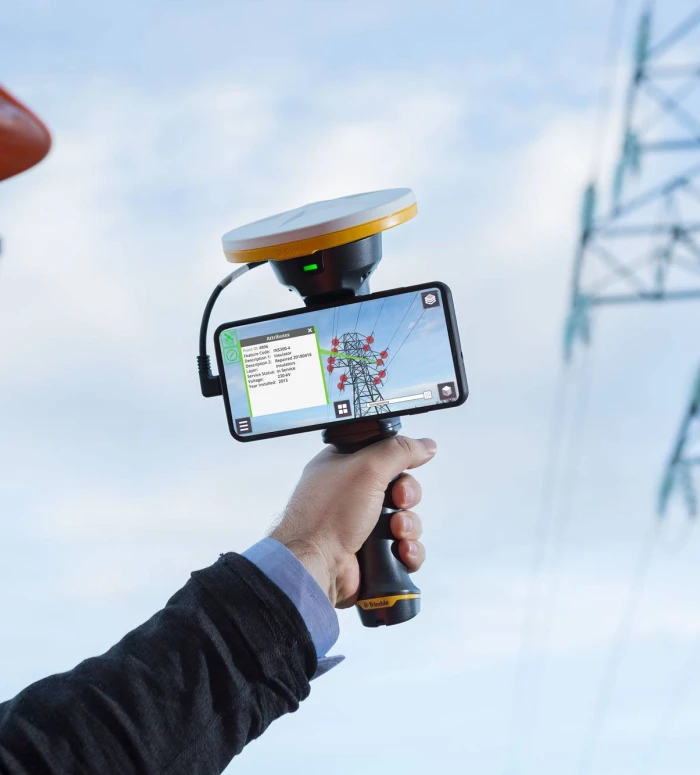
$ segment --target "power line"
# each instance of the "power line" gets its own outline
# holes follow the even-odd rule
[[[401,349],[409,337],[414,331],[419,322],[425,313],[425,309],[424,308],[416,321],[411,328],[394,355],[391,358],[387,364],[387,368],[395,360],[399,353]]]
[[[386,302],[386,297],[385,297],[382,302],[378,316],[373,327],[370,335],[374,335],[375,330],[380,318]]]
[[[542,605],[542,573],[548,557],[557,512],[554,506],[560,467],[560,451],[566,423],[566,401],[571,375],[561,372],[556,390],[554,407],[551,414],[548,451],[530,571],[530,594],[523,620],[513,691],[513,699],[504,775],[511,775],[517,748],[516,731],[523,726],[517,721],[527,693],[526,670],[526,657],[532,646]],[[614,72],[621,46],[627,4],[627,0],[618,0],[614,7],[604,54],[601,81],[595,113],[590,171],[591,180],[597,177],[608,131],[612,88],[607,81]],[[572,490],[578,472],[580,452],[588,401],[588,389],[586,385],[581,392],[571,423],[568,462],[565,472],[565,482]],[[534,696],[528,710],[527,724],[534,725],[539,701],[539,681],[536,670],[534,681]],[[571,516],[563,511],[564,517],[556,548],[562,551]],[[551,613],[545,627],[545,641],[551,626]],[[574,498],[570,491],[565,503],[570,508]]]
[[[620,54],[627,8],[627,0],[618,0],[614,7],[603,60],[603,69],[596,107],[593,134],[594,139],[590,167],[590,180],[594,180],[598,177],[606,140],[610,126],[611,105],[613,89],[607,79],[615,76]]]
[[[507,743],[503,771],[504,775],[511,775],[515,772],[514,761],[517,750],[519,737],[515,732],[522,727],[517,720],[526,695],[526,657],[530,650],[532,638],[535,631],[540,604],[540,575],[545,562],[552,510],[552,503],[556,485],[570,381],[570,373],[562,363],[556,385],[550,419],[546,459],[533,545],[533,550],[529,575],[529,596],[522,619],[518,651],[512,691],[511,711],[506,738]]]
[[[564,444],[565,451],[562,455],[560,485],[561,501],[558,505],[554,490],[551,500],[550,530],[544,539],[543,560],[539,573],[544,569],[545,564],[549,565],[549,575],[555,575],[562,563],[573,513],[586,426],[591,384],[590,348],[580,360],[582,376],[577,375],[578,396],[572,396],[573,407],[569,423],[570,430],[568,447]],[[541,689],[546,657],[541,654],[539,662],[535,663],[530,681],[531,693],[528,717],[528,725],[531,730],[535,730],[540,705]],[[541,651],[546,649],[558,609],[562,586],[555,583],[549,605],[544,606],[543,619],[540,624]],[[532,614],[533,622],[532,629],[535,636],[536,610]],[[563,422],[562,437],[567,423]],[[543,585],[540,578],[539,589]]]
[[[568,465],[563,478],[562,492],[564,493],[564,502],[556,512],[562,516],[559,521],[560,531],[558,535],[555,534],[556,545],[559,551],[563,550],[567,538],[576,499],[582,451],[584,444],[592,384],[592,357],[590,347],[582,360],[582,382],[573,416],[572,425],[573,450],[568,456]]]
[[[595,180],[605,146],[611,91],[607,82],[601,85],[596,118],[596,137],[591,160],[591,181],[585,193],[579,246],[574,263],[571,310],[567,325],[567,350],[570,354],[574,340],[589,341],[590,310],[603,305],[653,300],[660,301],[698,297],[700,290],[668,288],[668,276],[680,248],[685,246],[686,226],[680,214],[667,226],[650,220],[641,211],[642,223],[620,220],[656,201],[672,204],[686,187],[691,188],[694,168],[623,204],[622,200],[625,181],[630,174],[639,171],[642,158],[657,152],[686,151],[699,147],[700,125],[681,104],[694,87],[683,86],[670,93],[655,84],[657,78],[697,78],[697,68],[693,65],[655,69],[652,60],[675,43],[700,22],[700,10],[696,12],[654,47],[650,47],[651,29],[651,2],[645,1],[635,39],[634,66],[628,89],[624,116],[622,153],[615,172],[612,208],[606,217],[597,217]],[[626,653],[655,551],[659,544],[660,526],[655,523],[641,546],[615,631],[604,659],[602,674],[583,739],[578,766],[578,775],[590,775],[615,693],[619,670]],[[632,238],[667,233],[671,243],[649,251],[640,267],[635,259],[617,260],[617,243],[612,251],[602,243],[621,237]],[[691,136],[678,138],[674,135],[648,136],[648,130],[657,120],[640,122],[639,95],[660,108],[664,118],[670,117]],[[606,59],[609,67],[616,61],[626,13],[627,0],[619,0],[614,9]],[[604,268],[616,282],[616,292],[600,293],[595,287],[600,283],[590,271]]]
[[[647,533],[641,546],[628,591],[624,610],[620,618],[612,641],[610,645],[603,673],[598,689],[592,713],[580,755],[578,771],[578,775],[587,775],[591,772],[600,738],[604,728],[615,689],[618,671],[624,656],[643,592],[647,574],[651,565],[659,533],[659,524],[656,520]]]
[[[357,333],[359,321],[359,319],[362,307],[363,302],[360,302],[358,312],[354,329],[354,332]]]
[[[643,766],[646,771],[651,772],[658,758],[660,746],[687,699],[690,690],[697,680],[697,674],[700,667],[700,634],[694,638],[689,656],[675,677],[668,700],[658,719],[656,727],[650,738],[643,761]]]
[[[418,293],[416,293],[409,304],[409,305],[404,314],[389,342],[385,349],[388,351],[390,346],[409,312],[418,297]]]
[[[555,391],[555,399],[551,413],[547,457],[540,501],[539,514],[536,525],[533,552],[530,570],[530,593],[523,619],[514,680],[512,708],[504,766],[504,775],[510,775],[517,747],[516,731],[519,727],[518,717],[526,691],[526,659],[536,627],[541,602],[540,598],[541,574],[546,560],[552,520],[554,496],[556,489],[560,449],[562,444],[564,422],[566,415],[566,400],[571,375],[562,368]],[[607,41],[604,54],[602,79],[598,97],[593,133],[594,138],[591,162],[591,179],[597,176],[608,126],[608,116],[610,112],[610,87],[605,81],[606,72],[616,63],[621,43],[627,4],[627,0],[618,0],[614,7]],[[571,476],[578,466],[577,461],[573,466]]]

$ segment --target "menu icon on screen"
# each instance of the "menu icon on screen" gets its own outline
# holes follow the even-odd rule
[[[252,432],[252,428],[251,419],[246,417],[247,418],[239,418],[235,420],[235,424],[236,430],[239,435],[247,434]]]

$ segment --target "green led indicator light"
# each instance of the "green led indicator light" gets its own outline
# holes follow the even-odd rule
[[[314,263],[314,264],[305,265],[302,270],[305,272],[313,271],[318,269],[318,264]]]

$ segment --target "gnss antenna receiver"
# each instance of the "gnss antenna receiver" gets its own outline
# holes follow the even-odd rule
[[[412,189],[398,188],[364,193],[313,203],[236,228],[223,236],[222,243],[227,260],[243,265],[220,282],[207,303],[202,320],[198,365],[201,389],[205,397],[222,395],[220,377],[212,375],[206,348],[207,329],[212,308],[224,287],[240,275],[269,262],[280,283],[298,292],[308,308],[368,294],[370,277],[382,258],[381,232],[414,218],[417,213],[417,204]],[[361,574],[361,582],[357,607],[362,623],[369,627],[399,624],[419,614],[421,594],[398,555],[398,544],[390,530],[391,516],[398,510],[391,498],[391,483],[377,525],[357,555]],[[339,426],[331,425],[322,432],[323,442],[334,445],[341,453],[352,453],[378,441],[396,436],[402,428],[399,417],[382,418],[378,416]]]

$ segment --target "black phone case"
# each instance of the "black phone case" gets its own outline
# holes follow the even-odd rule
[[[413,286],[403,287],[361,296],[355,296],[334,303],[322,304],[279,313],[265,315],[221,324],[214,333],[214,344],[218,370],[230,433],[237,441],[246,442],[325,429],[331,425],[335,427],[363,422],[367,417],[357,418],[271,432],[240,436],[236,431],[230,408],[230,401],[226,382],[222,352],[219,339],[221,331],[232,327],[285,318],[287,319],[316,310],[335,308],[379,298],[437,288],[441,290],[449,338],[460,398],[452,402],[382,414],[382,418],[405,416],[456,407],[462,405],[468,397],[468,386],[452,295],[448,285],[437,281]]]

